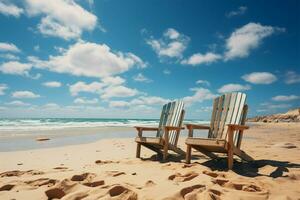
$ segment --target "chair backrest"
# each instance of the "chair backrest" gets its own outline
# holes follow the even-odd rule
[[[226,139],[227,128],[226,124],[233,124],[244,125],[245,123],[248,108],[246,104],[246,94],[239,92],[231,93],[222,95],[214,99],[213,106],[212,116],[211,118],[210,129],[208,137],[211,138]],[[238,133],[234,134],[234,142],[236,146],[240,147],[241,142],[242,138],[242,134]]]
[[[159,129],[157,133],[157,137],[163,137],[164,135],[164,126],[170,126],[181,127],[183,121],[184,115],[184,105],[183,101],[179,100],[177,101],[169,102],[163,106],[160,119],[159,125]],[[169,134],[169,144],[176,146],[177,144],[178,138],[180,131],[170,131]]]

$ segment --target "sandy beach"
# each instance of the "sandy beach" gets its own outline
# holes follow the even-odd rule
[[[256,123],[245,133],[246,137],[243,141],[242,148],[256,159],[254,163],[242,163],[236,158],[233,171],[226,171],[226,160],[213,161],[197,152],[193,152],[192,164],[185,164],[184,159],[172,155],[167,163],[158,162],[154,153],[142,147],[142,159],[135,158],[136,145],[133,138],[115,138],[98,140],[91,143],[71,145],[49,148],[4,152],[0,152],[0,199],[120,199],[230,199],[299,199],[300,195],[300,148],[300,123],[280,123],[276,124]],[[185,135],[180,140],[180,147],[185,149],[184,141]],[[135,129],[131,128],[126,128],[131,130],[135,135]]]

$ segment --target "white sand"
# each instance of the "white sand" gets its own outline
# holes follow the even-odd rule
[[[23,199],[27,200],[55,198],[70,199],[181,199],[299,199],[300,195],[300,124],[259,124],[244,133],[249,138],[243,139],[242,148],[256,159],[255,164],[242,163],[236,158],[234,171],[226,171],[226,160],[215,162],[197,152],[193,152],[194,157],[191,165],[186,165],[183,160],[177,160],[173,157],[170,162],[162,163],[150,159],[154,153],[142,147],[142,156],[144,160],[134,158],[136,146],[133,139],[109,139],[97,141],[93,143],[54,148],[0,153],[0,199]],[[180,138],[180,146],[185,150],[184,138]]]

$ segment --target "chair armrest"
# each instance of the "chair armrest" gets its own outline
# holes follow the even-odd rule
[[[186,129],[184,127],[180,127],[168,126],[164,126],[164,127],[167,131],[172,130],[181,130]]]
[[[156,127],[142,127],[136,126],[133,128],[135,128],[139,131],[156,131],[160,128]]]
[[[233,130],[244,130],[249,129],[249,126],[242,125],[228,124],[226,125]]]
[[[187,129],[210,129],[210,127],[205,125],[190,124],[186,124]]]

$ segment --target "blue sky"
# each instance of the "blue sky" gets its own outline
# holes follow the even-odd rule
[[[248,96],[248,102],[250,109],[250,116],[280,112],[300,106],[300,5],[299,1],[213,1],[154,0],[150,1],[84,0],[80,1],[66,0],[39,1],[35,0],[16,1],[0,0],[0,117],[101,117],[158,118],[162,104],[173,99],[184,99],[188,118],[209,119],[211,111],[212,99],[223,92],[244,91]]]

